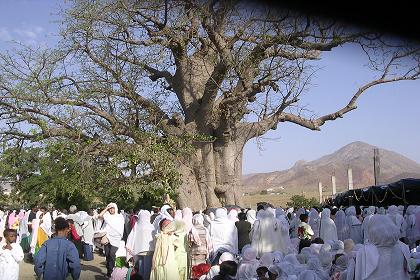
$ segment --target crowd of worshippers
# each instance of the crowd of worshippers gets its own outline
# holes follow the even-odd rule
[[[4,229],[0,251],[0,279],[19,279],[19,264],[26,252],[33,256],[35,274],[43,279],[65,279],[70,275],[74,280],[80,277],[80,259],[92,260],[94,250],[100,250],[106,259],[107,276],[112,279],[175,280],[225,280],[229,279],[270,280],[276,279],[327,280],[420,279],[420,206],[359,207],[312,209],[275,208],[259,205],[256,209],[220,208],[194,212],[189,208],[180,209],[167,205],[152,210],[120,211],[115,203],[111,203],[101,210],[78,211],[77,206],[71,206],[68,212],[34,207],[29,211],[0,212],[0,228]]]

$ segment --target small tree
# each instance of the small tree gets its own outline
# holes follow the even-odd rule
[[[319,204],[315,197],[313,197],[309,199],[302,195],[293,195],[290,199],[290,201],[286,203],[287,207],[299,208],[302,207],[309,208],[315,206],[317,206],[318,208]]]

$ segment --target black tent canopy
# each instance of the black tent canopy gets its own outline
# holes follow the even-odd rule
[[[336,206],[348,206],[352,205],[359,206],[366,206],[370,205],[377,206],[404,205],[412,205],[410,204],[419,205],[420,203],[420,179],[407,178],[390,184],[366,187],[366,188],[350,190],[336,195],[332,202]]]

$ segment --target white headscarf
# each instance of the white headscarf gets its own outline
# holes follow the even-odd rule
[[[329,240],[338,240],[336,226],[334,222],[330,217],[330,215],[331,211],[327,208],[326,208],[322,211],[321,215],[320,226],[320,238],[322,238],[325,242]]]
[[[253,225],[256,219],[256,211],[252,209],[248,210],[246,213],[247,217],[247,221],[251,223],[251,225]]]
[[[131,252],[133,256],[138,254],[142,252],[154,251],[154,238],[156,231],[154,227],[150,222],[151,215],[149,211],[145,210],[140,210],[138,214],[138,219],[135,224],[128,237],[126,246],[129,252]]]
[[[356,216],[356,208],[353,206],[348,207],[345,212],[347,216],[347,222],[349,229],[350,234],[350,238],[357,244],[359,244],[363,243],[362,224],[358,218]]]
[[[320,219],[318,211],[316,209],[312,208],[309,213],[309,221],[308,223],[311,227],[314,233],[313,238],[319,237],[319,225]]]
[[[254,224],[250,233],[251,243],[252,247],[257,250],[257,256],[261,257],[263,253],[272,252],[279,249],[275,247],[278,245],[277,238],[276,230],[277,225],[276,220],[271,212],[267,210],[259,210],[259,218]]]
[[[239,221],[238,216],[238,211],[235,209],[231,209],[228,215],[228,217],[229,219],[234,222]]]
[[[343,210],[338,210],[335,216],[334,222],[335,222],[336,227],[337,231],[337,235],[338,239],[343,241],[349,238],[350,238],[350,234],[349,229],[346,218],[346,216]]]
[[[184,208],[182,211],[182,220],[183,220],[185,224],[187,234],[191,229],[193,225],[192,222],[192,220],[193,214],[190,208]]]
[[[259,266],[259,262],[256,258],[257,254],[256,250],[250,246],[244,247],[246,246],[244,246],[242,254],[242,261],[239,266],[237,273],[236,278],[237,279],[251,280],[256,278],[257,277],[256,270]]]
[[[393,247],[397,246],[403,250],[403,247],[399,241],[399,230],[391,220],[390,218],[384,215],[375,215],[370,220],[368,227],[368,236],[370,243],[362,247],[357,251],[355,270],[355,279],[360,280],[369,279],[369,277],[377,268],[379,264],[380,256],[378,248]],[[403,271],[403,267],[401,267],[392,269],[393,272],[400,273],[399,269]]]
[[[209,233],[212,240],[213,250],[216,251],[222,248],[227,250],[232,253],[238,253],[238,238],[237,229],[235,225],[232,221],[228,219],[227,214],[227,210],[224,208],[218,208],[215,212],[215,219],[210,223],[209,228]]]
[[[155,228],[158,232],[160,231],[159,224],[163,219],[166,219],[170,221],[172,221],[175,219],[168,213],[168,209],[171,209],[171,206],[167,205],[163,205],[160,210],[158,217],[157,215],[156,217],[153,223],[153,224]]]

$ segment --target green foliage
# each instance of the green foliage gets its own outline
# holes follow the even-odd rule
[[[293,195],[290,199],[290,201],[286,203],[287,207],[301,208],[300,207],[310,208],[314,206],[319,207],[320,205],[316,198],[313,197],[309,199],[302,195]]]
[[[11,197],[15,203],[27,205],[36,204],[52,204],[58,207],[68,208],[72,203],[83,209],[94,206],[100,206],[112,201],[117,203],[122,208],[148,207],[162,202],[164,194],[169,194],[172,198],[176,198],[176,191],[181,179],[177,169],[176,159],[179,153],[185,153],[191,147],[186,147],[184,143],[178,139],[165,138],[157,141],[151,140],[148,145],[128,144],[124,142],[114,142],[109,150],[98,153],[86,152],[87,147],[79,145],[70,141],[48,141],[41,147],[10,148],[5,150],[0,157],[0,177],[16,179],[14,183],[14,191]]]
[[[267,190],[262,190],[260,193],[260,195],[267,195],[268,194]]]

